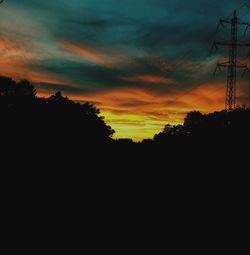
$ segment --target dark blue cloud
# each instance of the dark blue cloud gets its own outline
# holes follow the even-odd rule
[[[52,75],[60,76],[67,82],[75,82],[81,84],[88,84],[94,88],[102,90],[127,86],[143,86],[147,88],[149,84],[145,83],[124,81],[123,77],[127,75],[151,74],[171,77],[177,84],[182,83],[184,87],[191,86],[197,82],[193,75],[199,65],[203,65],[211,59],[207,59],[210,46],[213,40],[217,22],[220,17],[227,17],[233,10],[243,4],[238,0],[223,0],[219,1],[211,0],[184,0],[180,1],[172,0],[72,0],[55,0],[51,1],[29,0],[5,0],[3,14],[1,16],[0,23],[13,24],[11,12],[16,13],[21,16],[26,17],[24,21],[20,20],[20,26],[24,26],[24,29],[15,28],[9,29],[13,36],[18,35],[18,41],[27,40],[32,46],[33,51],[42,55],[41,61],[32,64],[31,69],[47,72]],[[79,61],[73,58],[68,59],[61,47],[61,42],[68,42],[86,45],[94,45],[105,53],[106,48],[119,50],[133,59],[134,65],[125,63],[117,67],[107,67]],[[156,63],[159,57],[173,67],[163,71]],[[247,10],[241,10],[246,19],[250,16],[245,15]],[[3,33],[9,33],[7,28],[3,27]],[[208,78],[205,72],[201,79]],[[197,66],[190,69],[190,63]],[[162,90],[160,85],[154,89]],[[27,22],[30,22],[29,26],[25,29]],[[150,56],[151,62],[147,61]],[[170,89],[165,89],[167,93]],[[180,65],[175,63],[179,61]]]

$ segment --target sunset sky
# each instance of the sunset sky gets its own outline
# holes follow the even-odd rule
[[[35,85],[40,96],[47,96],[59,90],[72,99],[82,102],[88,101],[92,102],[99,108],[107,123],[111,125],[116,131],[115,138],[132,138],[137,141],[147,138],[152,138],[154,134],[160,132],[167,123],[175,124],[181,123],[186,113],[192,110],[198,110],[206,112],[224,109],[226,78],[226,73],[213,77],[213,71],[219,59],[226,56],[227,51],[221,50],[212,55],[208,55],[214,39],[228,38],[229,30],[225,28],[216,34],[217,23],[220,18],[228,18],[234,9],[238,8],[246,1],[234,0],[91,0],[5,0],[0,7],[0,61],[1,75],[10,76],[16,79],[28,79]],[[250,73],[238,82],[238,104],[250,104]],[[250,9],[242,8],[239,12],[239,16],[250,23]],[[240,60],[244,63],[249,63],[246,50],[240,52]],[[249,43],[250,37],[250,28],[246,37],[242,37],[244,29],[239,31],[239,38]]]

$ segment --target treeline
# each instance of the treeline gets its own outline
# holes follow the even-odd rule
[[[0,127],[1,135],[1,141],[5,140],[9,144],[18,144],[20,145],[29,143],[32,147],[42,145],[51,148],[62,148],[67,145],[75,146],[78,145],[84,148],[90,145],[97,145],[96,148],[100,145],[109,144],[113,144],[120,148],[127,148],[126,146],[134,148],[148,148],[163,147],[167,150],[171,149],[186,148],[196,148],[208,145],[217,146],[229,146],[233,143],[244,144],[248,144],[250,140],[250,108],[245,107],[239,107],[235,110],[230,112],[224,111],[207,114],[203,114],[198,111],[188,113],[182,125],[166,125],[163,131],[155,136],[152,140],[145,140],[140,143],[134,143],[130,140],[122,140],[118,141],[111,139],[115,131],[105,123],[104,118],[100,116],[100,112],[93,104],[87,103],[77,103],[65,97],[59,92],[47,98],[37,97],[35,87],[27,80],[16,81],[7,77],[0,77],[0,115],[1,123]]]
[[[10,142],[23,143],[29,143],[33,145],[44,145],[48,144],[48,147],[52,147],[58,144],[62,145],[68,143],[82,145],[96,143],[100,144],[109,143],[114,132],[111,127],[106,124],[103,117],[99,116],[100,112],[93,104],[87,103],[80,104],[68,99],[58,92],[47,98],[37,97],[35,87],[27,80],[16,81],[7,77],[0,77],[0,113],[1,123],[0,127],[1,135],[1,139]]]
[[[243,144],[250,139],[250,108],[244,107],[238,107],[234,110],[229,112],[224,110],[225,111],[216,112],[207,114],[203,114],[199,111],[195,111],[188,113],[184,121],[183,125],[166,125],[164,131],[154,136],[154,142],[158,144],[182,143],[186,143],[209,144],[213,143],[218,145],[228,143],[241,143]]]

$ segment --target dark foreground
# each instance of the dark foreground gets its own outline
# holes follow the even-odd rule
[[[250,133],[250,108],[240,107],[231,112],[222,111],[204,115],[196,111],[188,113],[183,125],[173,126],[167,125],[160,134],[156,134],[153,140],[147,140],[140,143],[134,143],[130,141],[118,141],[111,139],[114,132],[111,127],[107,125],[94,105],[88,103],[82,104],[76,103],[63,96],[59,92],[48,98],[37,98],[35,88],[27,81],[16,82],[10,78],[0,77],[0,113],[1,123],[0,128],[1,138],[2,160],[8,159],[8,164],[17,163],[29,165],[34,161],[34,168],[44,165],[44,169],[48,168],[51,161],[55,165],[78,169],[91,169],[100,164],[99,170],[113,168],[117,170],[125,168],[129,171],[134,168],[141,169],[148,167],[152,170],[166,170],[171,173],[180,165],[183,170],[196,169],[202,171],[207,168],[211,171],[221,170],[235,165],[235,170],[240,171],[247,168],[249,155]]]

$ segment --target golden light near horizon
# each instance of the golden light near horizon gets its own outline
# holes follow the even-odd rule
[[[208,56],[217,20],[222,16],[228,16],[232,9],[239,5],[238,0],[203,3],[203,5],[197,5],[195,0],[188,4],[180,1],[151,1],[139,0],[135,1],[109,0],[109,6],[103,1],[84,0],[57,1],[58,5],[53,1],[47,1],[45,6],[40,1],[5,1],[0,10],[0,65],[1,75],[11,77],[15,79],[28,79],[34,84],[38,92],[38,96],[49,96],[59,90],[71,99],[80,102],[91,102],[101,110],[101,116],[105,116],[105,120],[116,131],[114,138],[130,138],[136,141],[151,138],[156,134],[162,131],[166,124],[180,124],[188,112],[196,110],[206,113],[224,109],[226,90],[226,77],[212,77],[213,70],[219,60],[219,55]],[[238,82],[237,89],[237,101],[239,105],[250,103],[249,75]],[[248,10],[244,10],[242,14],[246,20],[250,18]],[[240,56],[239,61],[249,64],[249,59]],[[228,57],[226,52],[222,57],[223,62],[227,61]],[[206,12],[212,15],[206,16]]]
[[[88,101],[92,102],[95,100],[97,107],[101,109],[101,116],[105,116],[105,121],[116,131],[114,138],[118,139],[125,138],[129,138],[135,141],[141,141],[144,139],[152,139],[154,135],[162,131],[165,125],[169,124],[173,125],[182,124],[187,113],[194,110],[199,110],[203,113],[208,113],[214,111],[223,109],[224,105],[225,89],[225,84],[221,83],[217,83],[215,84],[204,84],[195,90],[185,95],[178,93],[169,97],[151,94],[147,91],[135,90],[117,90],[90,95],[85,97],[77,95],[67,95],[71,98],[77,101],[82,102]],[[140,107],[143,103],[144,107]],[[135,104],[139,102],[139,105]]]

